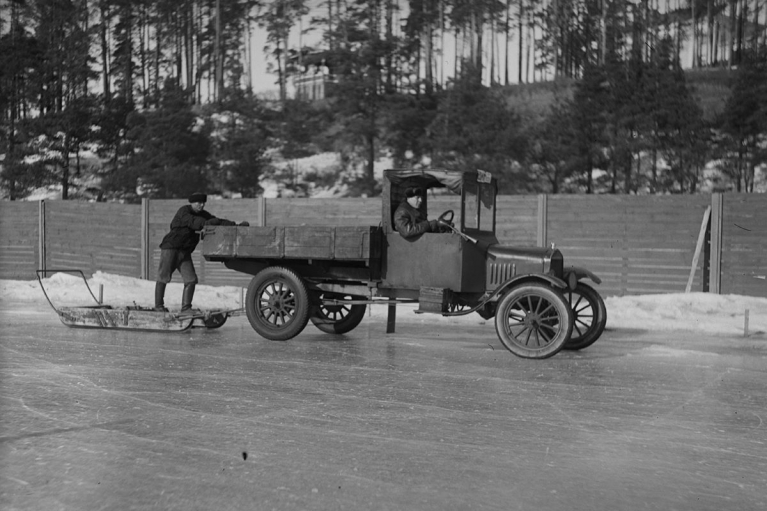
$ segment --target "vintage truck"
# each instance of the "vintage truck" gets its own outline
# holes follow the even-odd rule
[[[324,333],[344,334],[359,325],[369,304],[389,305],[390,322],[397,304],[418,303],[416,312],[453,316],[477,313],[486,319],[494,319],[497,334],[504,347],[520,357],[541,359],[552,356],[562,349],[583,349],[597,340],[606,326],[606,308],[598,292],[582,281],[588,278],[599,284],[599,278],[584,268],[565,267],[562,253],[557,248],[501,246],[495,236],[497,180],[484,171],[465,172],[434,170],[386,170],[383,177],[382,218],[379,226],[344,227],[322,226],[208,226],[203,233],[203,255],[207,261],[219,261],[231,269],[253,275],[246,294],[244,308],[250,324],[259,335],[270,340],[289,340],[300,333],[310,321]],[[428,198],[441,192],[454,197],[455,206],[440,215],[438,220],[448,233],[425,233],[411,240],[398,234],[392,216],[405,196],[405,190],[413,185],[429,191],[420,207],[428,209]]]

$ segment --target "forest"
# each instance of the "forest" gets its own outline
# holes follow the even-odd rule
[[[697,193],[705,191],[753,192],[767,189],[767,1],[759,0],[468,0],[0,0],[0,197],[21,201],[40,187],[58,187],[61,198],[136,202],[144,198],[175,198],[200,190],[225,196],[256,197],[263,193],[262,179],[280,180],[292,196],[311,196],[311,188],[276,163],[324,153],[339,155],[335,176],[305,175],[303,180],[343,180],[347,196],[373,196],[381,191],[374,172],[374,162],[387,157],[394,166],[489,170],[499,179],[502,193]],[[269,97],[253,92],[254,57],[265,58],[276,93]],[[719,85],[721,108],[708,108],[696,90],[699,82]],[[308,95],[295,86],[303,81],[322,84],[322,95]],[[260,48],[252,43],[258,33],[266,43]],[[533,109],[534,98],[549,98]]]

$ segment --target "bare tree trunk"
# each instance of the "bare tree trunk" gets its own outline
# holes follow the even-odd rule
[[[524,51],[523,53],[524,45],[523,39],[524,37],[524,0],[519,0],[518,23],[518,83],[524,83],[523,72],[523,59]]]
[[[484,11],[480,11],[479,13],[475,13],[473,17],[474,22],[475,40],[474,49],[475,47],[475,59],[474,59],[477,76],[479,82],[481,84],[484,66],[483,53],[482,51],[484,42]]]
[[[698,61],[699,57],[697,21],[696,0],[690,0],[691,12],[692,48],[692,61],[691,66],[693,69],[700,66]]]
[[[148,22],[147,18],[146,5],[142,4],[139,9],[139,25],[138,29],[139,45],[139,52],[141,76],[141,91],[144,108],[148,108],[148,79],[147,75],[148,71],[148,67],[147,62],[148,56],[147,52]]]
[[[129,103],[133,105],[133,69],[131,56],[133,55],[133,27],[134,21],[131,13],[127,21],[127,42],[128,48],[127,53],[129,57],[125,59],[125,78],[126,82],[125,87],[125,96]]]
[[[444,86],[445,50],[445,34],[446,30],[445,21],[445,0],[439,0],[440,33],[440,37],[439,82],[440,87]]]
[[[203,76],[205,72],[202,60],[203,51],[203,42],[201,37],[198,37],[195,42],[196,46],[196,52],[198,64],[197,71],[195,75],[195,85],[196,103],[198,104],[202,103],[202,86]],[[196,31],[198,34],[203,32],[204,20],[204,12],[202,4],[199,4],[198,9],[196,25],[197,27]]]
[[[490,21],[490,32],[489,36],[490,52],[489,75],[489,85],[492,87],[495,83],[495,62],[496,58],[495,49],[495,20],[493,17]]]
[[[185,43],[184,43],[186,67],[185,89],[190,100],[194,102],[196,98],[194,92],[194,73],[195,69],[194,48],[194,8],[193,4],[190,0],[185,6],[184,13]]]
[[[111,98],[110,75],[110,50],[108,42],[109,24],[109,2],[106,0],[100,0],[100,18],[101,22],[100,33],[101,44],[102,64],[102,84],[105,102],[108,104]],[[16,5],[13,1],[11,5]]]
[[[509,56],[511,40],[510,41],[511,25],[511,0],[507,0],[506,9],[506,14],[504,30],[505,32],[505,48],[504,79],[504,85],[508,86],[510,84],[509,67],[510,61]]]
[[[552,37],[553,43],[553,77],[556,81],[559,75],[559,53],[561,41],[561,36],[559,22],[559,8],[557,0],[552,0],[554,13],[554,24]]]
[[[160,86],[160,66],[162,42],[162,36],[163,20],[157,18],[155,29],[154,74],[153,89],[153,93],[155,105],[158,103]]]
[[[215,43],[216,67],[216,81],[215,85],[216,95],[216,100],[221,101],[223,97],[223,56],[224,56],[221,45],[221,15],[220,0],[216,0]],[[281,82],[281,100],[284,101],[284,87]]]
[[[385,89],[387,93],[394,93],[394,86],[393,54],[391,51],[387,51],[385,58]],[[385,37],[388,44],[394,41],[393,26],[393,16],[394,12],[393,0],[386,0],[385,21]]]
[[[328,14],[328,32],[331,33],[333,32],[333,0],[327,0]],[[330,49],[333,50],[335,45],[335,37],[330,37]]]
[[[760,14],[759,0],[754,0],[754,7],[753,24],[752,47],[754,52],[757,53],[759,52],[759,12]]]
[[[600,40],[599,63],[602,65],[604,65],[606,61],[607,41],[607,0],[602,0],[601,7],[602,7],[601,11],[600,28],[601,29]]]
[[[174,38],[175,62],[175,80],[177,85],[181,87],[183,74],[183,53],[180,24],[179,19],[180,14],[178,12],[174,12],[173,16],[172,31],[172,37]]]
[[[458,78],[459,74],[459,64],[461,56],[461,51],[462,51],[460,47],[461,43],[461,35],[460,31],[457,26],[454,33],[454,44],[455,48],[454,55],[454,77]]]
[[[433,16],[432,2],[424,2],[425,16],[426,20],[424,24],[424,28],[423,37],[425,45],[424,51],[425,55],[424,59],[425,73],[425,93],[430,96],[433,92],[433,56],[433,24],[432,20]]]
[[[246,86],[249,91],[251,91],[253,86],[252,78],[253,66],[252,47],[251,49],[252,41],[252,35],[251,28],[250,13],[248,13],[248,18],[246,22],[245,47],[246,78]]]
[[[731,69],[735,62],[735,35],[737,27],[736,20],[736,5],[738,0],[730,0],[730,28],[728,36],[728,65]]]
[[[533,24],[531,23],[532,15],[533,14],[532,9],[527,11],[527,51],[525,71],[526,75],[525,82],[530,83],[531,54],[532,50],[534,34]]]

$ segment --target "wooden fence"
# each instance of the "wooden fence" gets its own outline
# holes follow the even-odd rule
[[[587,267],[604,280],[598,288],[604,296],[636,294],[682,292],[689,290],[767,296],[767,195],[716,194],[681,196],[650,196],[580,195],[498,196],[497,235],[502,245],[543,245],[554,243],[565,255],[565,264]],[[154,280],[159,257],[159,244],[176,210],[186,202],[181,200],[145,200],[140,206],[103,203],[87,203],[62,201],[26,202],[0,202],[0,279],[33,279],[37,268],[80,268],[88,275],[100,271]],[[206,208],[216,216],[258,225],[379,225],[381,212],[380,198],[364,199],[246,199],[209,201]],[[250,277],[225,268],[221,263],[205,263],[198,249],[193,257],[202,283],[214,285],[246,285]],[[459,210],[458,199],[437,195],[428,199],[432,218],[445,209]]]

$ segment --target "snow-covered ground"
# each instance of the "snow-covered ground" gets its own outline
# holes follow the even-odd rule
[[[748,334],[762,337],[767,335],[767,298],[699,293],[681,293],[615,297],[605,299],[608,315],[608,328],[632,328],[663,331],[680,330],[729,335],[743,335],[746,327],[746,315],[748,310]],[[114,305],[137,305],[149,306],[153,304],[154,282],[106,273],[98,272],[87,281],[95,296],[103,295],[103,303]],[[57,273],[42,281],[50,298],[56,306],[89,305],[95,303],[83,281],[79,276]],[[49,307],[37,280],[28,281],[0,280],[0,311],[10,306],[34,309]],[[199,285],[193,303],[199,308],[240,308],[245,291],[238,287],[218,287]],[[166,304],[172,308],[180,307],[182,283],[170,283],[166,292]],[[398,321],[429,321],[428,315],[416,315],[404,309],[397,317]],[[385,318],[387,307],[374,305],[368,309],[372,317]],[[449,321],[464,322],[485,322],[478,315],[473,314],[463,317],[450,318]]]

